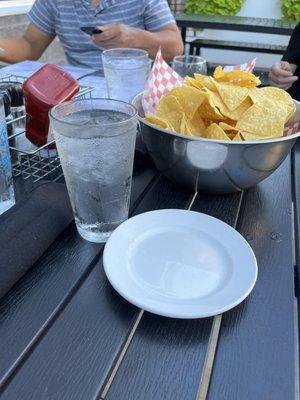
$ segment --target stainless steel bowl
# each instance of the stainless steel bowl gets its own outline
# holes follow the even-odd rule
[[[299,136],[300,132],[288,137],[281,137],[276,139],[248,142],[232,142],[193,137],[189,137],[158,128],[145,121],[141,103],[142,94],[138,94],[133,101],[138,111],[142,139],[157,168],[169,179],[189,189],[218,194],[240,191],[255,185],[267,177],[277,169],[287,156]]]

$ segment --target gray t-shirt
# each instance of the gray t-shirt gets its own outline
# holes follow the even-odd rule
[[[114,23],[122,23],[126,25],[151,31],[156,31],[170,24],[176,23],[166,0],[102,0],[97,7],[91,5],[91,0],[36,0],[28,15],[30,22],[40,30],[47,33],[58,36],[64,49],[67,58],[70,64],[82,67],[89,67],[95,69],[102,69],[101,49],[92,43],[90,36],[81,31],[79,27],[86,26],[96,26]],[[101,9],[106,9],[101,14],[96,15]]]

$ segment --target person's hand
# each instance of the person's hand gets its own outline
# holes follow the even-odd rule
[[[289,62],[284,61],[280,61],[273,64],[269,73],[269,83],[271,86],[275,86],[280,88],[284,90],[288,90],[292,85],[294,82],[298,80],[298,77],[294,75],[294,73],[297,67],[297,65],[288,63]]]
[[[136,33],[136,29],[123,24],[107,24],[109,25],[99,26],[99,29],[103,30],[101,34],[94,34],[92,37],[93,42],[98,46],[106,49],[115,48],[134,47],[135,37]]]

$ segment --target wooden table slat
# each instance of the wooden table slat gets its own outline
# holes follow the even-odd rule
[[[36,264],[0,302],[0,361],[1,387],[15,367],[26,354],[28,350],[38,338],[49,322],[61,309],[72,293],[73,289],[85,275],[87,269],[100,251],[100,246],[83,242],[75,232],[73,224],[70,228],[66,229]]]
[[[72,294],[74,289],[84,278],[96,256],[100,253],[103,245],[92,244],[81,239],[73,225],[62,233],[60,237],[55,241],[36,264],[0,302],[0,387],[3,385],[13,370],[39,338],[44,330],[61,310]],[[134,205],[156,174],[156,170],[146,170],[141,174],[135,177],[133,183],[132,202]]]
[[[99,262],[66,306],[64,310],[53,323],[35,348],[28,354],[26,362],[16,373],[13,380],[3,389],[0,400],[15,399],[22,393],[22,400],[60,399],[85,400],[95,398],[99,394],[131,328],[137,309],[121,298],[111,287],[106,279],[101,262]],[[181,190],[162,178],[147,192],[135,214],[155,208],[185,208],[192,198],[192,194]]]
[[[218,347],[213,371],[208,400],[255,400],[259,399],[286,400],[294,400],[294,306],[293,291],[294,293],[291,218],[291,183],[290,156],[281,167],[271,176],[256,187],[248,190],[244,195],[243,209],[238,228],[242,235],[247,238],[256,255],[258,263],[258,280],[250,296],[240,305],[223,315]]]
[[[180,320],[160,317],[149,313],[145,313],[111,387],[106,396],[106,400],[128,399],[133,400],[169,400],[196,399],[212,325],[212,318],[196,320]],[[192,207],[193,210],[203,212],[222,219],[233,226],[238,214],[241,194],[224,196],[212,196],[198,195]]]

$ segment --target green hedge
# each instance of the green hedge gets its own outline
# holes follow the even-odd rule
[[[240,10],[245,0],[186,0],[186,12],[194,14],[220,15],[233,15],[237,14]],[[295,2],[299,2],[299,0],[295,0]],[[294,0],[289,0],[292,1]]]
[[[284,18],[292,20],[300,21],[300,0],[281,0],[282,2],[282,7],[281,7]]]

